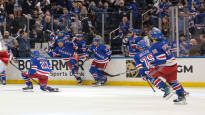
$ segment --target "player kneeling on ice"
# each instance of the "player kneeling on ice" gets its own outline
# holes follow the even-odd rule
[[[2,84],[5,85],[6,85],[6,75],[5,71],[6,69],[6,65],[8,65],[9,59],[9,58],[8,54],[7,49],[3,40],[0,38],[0,79]]]
[[[108,62],[110,61],[111,56],[111,52],[108,48],[107,49],[105,45],[100,43],[100,38],[97,38],[97,37],[93,39],[93,43],[87,51],[87,59],[92,53],[94,54],[94,58],[91,65],[90,72],[95,80],[96,82],[92,84],[96,86],[100,85],[104,85],[107,81],[107,77],[105,76],[104,75],[101,71],[104,71]]]
[[[169,98],[171,95],[169,88],[162,80],[157,77],[156,78],[152,78],[149,76],[147,74],[153,66],[150,63],[154,61],[155,59],[152,53],[148,47],[146,46],[146,42],[142,40],[140,41],[136,44],[139,51],[134,57],[135,63],[136,63],[136,67],[139,71],[140,75],[142,76],[144,80],[148,80],[151,81],[152,84],[156,87],[164,92],[164,93],[163,97],[165,98]]]
[[[56,88],[52,88],[49,86],[47,86],[48,78],[50,73],[52,69],[52,68],[49,63],[47,59],[43,57],[41,57],[38,51],[34,51],[32,55],[33,58],[30,60],[31,64],[31,69],[26,72],[23,72],[22,75],[23,78],[27,86],[28,87],[23,88],[24,91],[28,90],[32,90],[33,88],[32,81],[31,83],[30,78],[38,78],[40,84],[40,88],[42,91],[57,92],[58,92],[58,89]]]
[[[177,64],[176,59],[171,52],[170,49],[168,42],[163,37],[161,32],[153,30],[150,35],[151,36],[153,41],[153,45],[150,48],[155,59],[151,64],[155,66],[156,67],[150,70],[149,74],[152,78],[163,77],[176,92],[178,98],[172,101],[176,104],[186,104],[186,100],[185,95],[186,97],[186,91],[185,93],[184,89],[177,80]]]

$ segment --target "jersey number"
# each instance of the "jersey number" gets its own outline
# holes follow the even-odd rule
[[[48,63],[44,61],[40,61],[40,62],[42,69],[48,69]]]
[[[154,59],[153,55],[151,54],[150,54],[145,57],[141,58],[140,62],[141,60],[141,62],[145,62],[146,67],[149,67],[149,62],[153,61]]]

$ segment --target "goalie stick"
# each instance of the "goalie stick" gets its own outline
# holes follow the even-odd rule
[[[17,66],[12,63],[12,61],[9,61],[11,65],[21,72],[24,72],[17,67]],[[27,76],[37,84],[42,87],[45,87],[43,86],[37,81],[31,77]],[[59,89],[57,88],[52,88],[53,90],[53,92],[59,92]]]

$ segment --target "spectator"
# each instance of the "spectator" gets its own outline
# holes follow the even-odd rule
[[[185,34],[184,29],[185,22],[184,24],[185,21],[185,17],[184,19],[185,16],[185,13],[183,12],[179,12],[178,26],[179,30],[179,36],[181,34]]]
[[[122,22],[120,22],[120,26],[119,26],[121,30],[122,30],[124,35],[126,35],[128,32],[130,28],[131,30],[130,24],[127,18],[128,17],[123,17],[122,20]]]
[[[16,17],[20,17],[22,12],[22,4],[23,0],[15,0],[14,9],[14,16]]]
[[[200,54],[201,56],[205,56],[205,35],[200,35],[200,40],[201,40],[200,44],[201,42],[200,47]]]
[[[18,49],[17,48],[19,44],[18,43],[16,39],[9,35],[11,34],[7,31],[5,31],[4,34],[3,38],[4,40],[8,45],[10,47],[14,57],[18,57],[19,56],[18,53]]]
[[[5,11],[7,15],[15,13],[14,12],[14,9],[13,11],[14,7],[14,3],[16,3],[12,0],[4,0],[5,7]]]
[[[197,40],[193,38],[193,39],[190,40],[190,42],[192,46],[190,50],[189,51],[189,56],[195,57],[196,56],[200,56],[200,45],[198,45]]]
[[[120,23],[121,19],[125,16],[127,16],[126,11],[125,4],[123,0],[120,0],[119,4],[116,8],[115,12],[117,13],[116,17],[117,21],[116,23]]]
[[[15,35],[19,29],[19,23],[17,19],[15,18],[13,14],[10,14],[8,19],[7,20],[6,24],[8,24],[6,26],[7,30],[12,34],[10,35]]]
[[[103,23],[102,19],[103,13],[104,15],[104,23],[106,26],[107,20],[107,15],[106,14],[108,9],[106,8],[104,8],[104,7],[101,1],[95,6],[94,2],[92,2],[91,6],[90,4],[90,9],[94,11],[96,13],[96,17],[97,31],[99,34],[102,32],[102,21]]]
[[[79,3],[77,2],[73,2],[73,7],[71,11],[72,11],[72,13],[76,14],[74,15],[79,15],[81,11],[81,9],[79,7]]]
[[[79,21],[78,16],[76,16],[75,19],[75,21],[71,23],[71,28],[74,34],[82,33],[82,24],[80,20]]]
[[[179,40],[179,53],[180,57],[186,57],[190,54],[188,54],[190,49],[192,46],[189,40],[188,41],[184,35],[180,35]],[[173,43],[172,47],[173,53],[176,57],[177,55],[177,44],[176,39]]]
[[[133,27],[136,28],[137,28],[138,23],[137,25],[138,21],[137,23],[138,15],[138,9],[135,2],[133,2],[134,0],[130,1],[128,1],[127,4],[128,4],[127,7],[128,10],[132,11],[132,22],[133,20],[132,24],[133,22]]]
[[[18,45],[19,53],[19,57],[23,58],[30,57],[31,57],[31,43],[30,45],[31,41],[32,40],[33,41],[31,38],[28,37],[28,33],[27,32],[23,32],[23,33],[22,37],[17,38],[17,39],[19,46]]]
[[[88,12],[86,7],[82,5],[81,5],[80,9],[81,8],[80,12],[81,10],[80,15],[80,16],[85,17],[87,17]]]

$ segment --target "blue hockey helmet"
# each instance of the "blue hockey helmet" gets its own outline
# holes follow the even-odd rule
[[[137,44],[137,48],[141,48],[139,49],[143,48],[147,48],[147,45],[145,41],[143,40],[139,41]]]
[[[65,40],[61,39],[60,40],[59,38],[58,43],[63,42],[61,43],[65,43]]]
[[[100,38],[96,37],[93,39],[93,42],[100,42]]]
[[[150,37],[153,37],[155,41],[156,40],[162,40],[163,36],[162,38],[162,34],[161,31],[158,31],[154,30],[150,33]]]
[[[40,56],[40,55],[39,51],[33,51],[32,56],[37,57],[35,56]]]
[[[140,35],[140,30],[139,29],[135,29],[134,28],[133,33],[136,33],[136,35]]]

